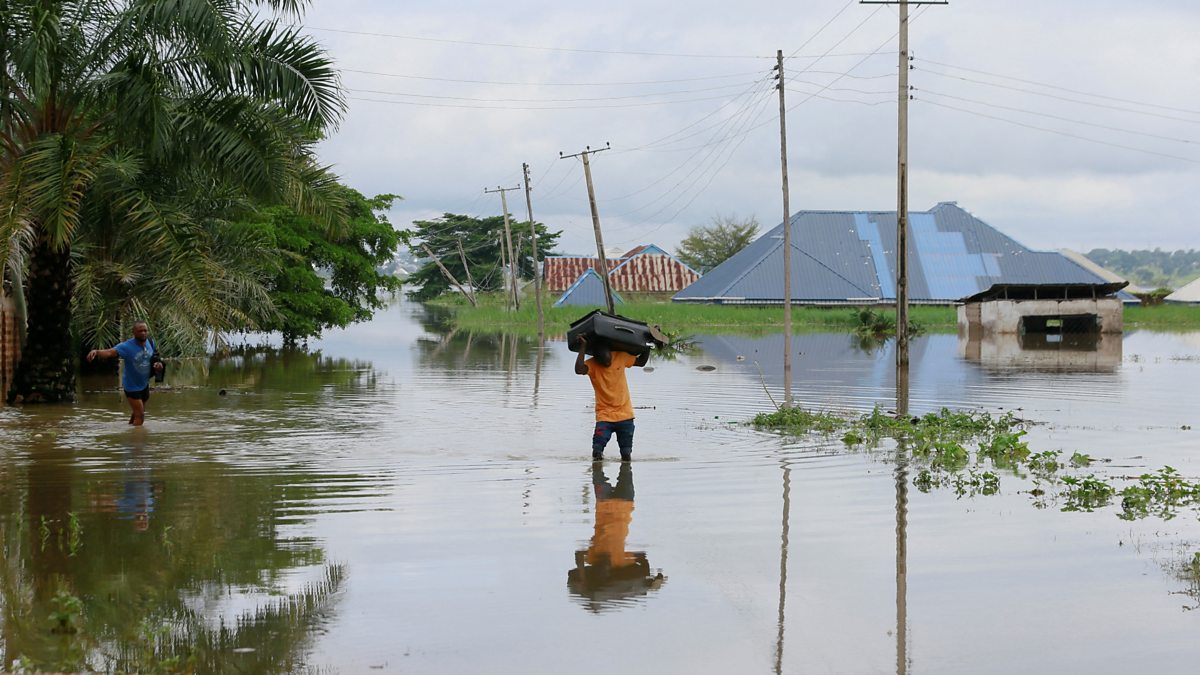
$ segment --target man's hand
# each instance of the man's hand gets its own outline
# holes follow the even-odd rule
[[[153,371],[156,373],[162,372],[164,366],[161,361],[157,361],[152,364]]]
[[[92,362],[97,355],[97,350],[93,349],[88,352],[86,359],[88,362]]]
[[[587,344],[588,344],[585,335],[578,335],[577,342],[580,348],[580,352],[586,350]]]

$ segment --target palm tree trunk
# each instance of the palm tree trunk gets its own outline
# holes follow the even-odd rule
[[[17,401],[25,403],[44,402],[73,402],[76,396],[75,355],[71,347],[71,300],[73,288],[69,247],[57,250],[42,238],[31,252],[26,289],[28,319],[25,344],[7,399],[10,404]]]

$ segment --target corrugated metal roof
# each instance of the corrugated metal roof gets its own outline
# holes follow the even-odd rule
[[[656,245],[646,244],[629,251],[633,255],[607,259],[610,271],[610,282],[615,290],[630,292],[671,292],[683,289],[700,278],[700,274]],[[575,256],[546,257],[544,264],[544,276],[547,289],[558,292],[564,290],[577,280],[582,273],[589,269],[599,272],[598,258]]]
[[[1103,267],[1091,260],[1081,253],[1070,249],[1060,249],[1059,252],[1073,261],[1092,272],[1110,282],[1128,282],[1128,279],[1119,275],[1114,272]],[[1145,293],[1149,289],[1145,289],[1130,283],[1123,289],[1130,293]]]
[[[554,307],[567,306],[589,306],[603,308],[607,306],[602,278],[592,269],[587,269],[579,277],[553,305]],[[614,290],[613,295],[614,304],[620,304],[624,302]]]
[[[632,292],[670,292],[682,290],[700,278],[699,274],[683,263],[668,254],[656,252],[662,250],[652,246],[642,247],[643,251],[628,258],[610,272],[610,282],[616,290]]]
[[[985,290],[998,283],[1031,284],[1094,284],[1106,281],[1056,252],[1033,252],[952,203],[941,203],[928,212],[909,212],[908,289],[910,302],[950,303]],[[792,301],[807,304],[895,302],[896,212],[853,212],[801,211],[791,217]],[[674,296],[676,301],[782,303],[782,223]]]
[[[599,272],[599,260],[595,257],[571,256],[547,256],[543,262],[543,277],[546,289],[555,292],[561,292],[570,287],[586,270],[591,269]],[[609,270],[614,268],[622,261],[618,259],[607,259]]]
[[[1200,277],[1179,289],[1170,295],[1166,296],[1165,301],[1179,303],[1200,303]]]

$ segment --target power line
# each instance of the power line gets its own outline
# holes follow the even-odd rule
[[[1177,117],[1123,107],[1081,100],[1009,85],[994,83],[941,72],[925,68],[919,71],[950,79],[955,79],[981,85],[1010,90],[1072,103],[1148,116],[1193,124],[1200,124],[1200,120],[1196,120]]]
[[[1127,103],[1177,112],[1200,115],[1200,110],[1195,110],[1155,104],[1132,99],[1128,99],[1102,94],[1098,94],[1051,84],[980,70],[944,63],[928,59],[921,58],[917,60],[948,68],[990,76],[1058,90],[1070,93]]]
[[[742,87],[747,83],[736,83],[719,86],[697,89],[650,92],[617,96],[531,99],[525,98],[483,98],[424,94],[394,91],[353,88],[347,90],[362,93],[378,94],[436,99],[492,103],[549,103],[611,101],[653,97],[654,96],[670,96],[678,94],[690,94],[729,89],[736,87]]]
[[[353,100],[398,105],[426,107],[468,109],[519,110],[552,110],[629,108],[667,105],[725,99],[724,95],[684,99],[603,105],[525,106],[485,105],[476,105],[381,99],[362,97],[348,96],[347,100]]]
[[[656,80],[594,82],[528,82],[485,80],[462,79],[392,73],[344,68],[340,71],[374,76],[444,82],[493,85],[538,86],[571,87],[636,86],[658,84],[668,84],[736,78],[759,74],[759,70],[721,75],[714,75],[699,77]]]
[[[424,42],[543,51],[550,51],[576,53],[686,58],[723,59],[765,59],[774,57],[755,55],[710,54],[592,49],[551,46],[543,46],[464,40],[362,31],[310,26],[304,26],[310,30],[345,34],[358,35]]]
[[[926,94],[1003,110],[1022,113],[1113,131],[1137,135],[1163,140],[1188,144],[1197,144],[1198,141],[1187,139],[1167,136],[1089,122],[1020,108],[1002,105],[943,93],[923,88],[913,88],[913,91],[918,91]]]
[[[977,116],[1004,122],[1018,126],[1077,139],[1089,142],[1162,157],[1193,163],[1200,164],[1200,160],[1145,149],[1101,140],[1075,134],[1037,126],[1009,119],[969,110],[934,101],[923,99],[916,99],[932,105]]]

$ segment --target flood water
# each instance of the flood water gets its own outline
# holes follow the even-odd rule
[[[332,333],[303,353],[247,348],[230,357],[178,362],[149,403],[146,428],[132,429],[115,377],[84,379],[78,405],[0,409],[0,534],[3,540],[1,670],[29,662],[44,669],[231,672],[576,673],[837,673],[1194,672],[1200,652],[1200,591],[1177,571],[1200,547],[1200,523],[1190,510],[1172,519],[1121,520],[1113,507],[1078,513],[1034,503],[1020,477],[1003,476],[999,495],[960,498],[950,489],[918,490],[890,447],[850,452],[837,438],[776,436],[740,424],[782,398],[782,337],[698,336],[698,351],[629,373],[637,424],[633,464],[590,463],[591,391],[562,342],[550,341],[541,359],[532,339],[449,331],[423,306],[400,302],[367,324]],[[925,335],[912,343],[911,411],[978,407],[1031,419],[1030,448],[1103,457],[1095,473],[1119,478],[1170,465],[1192,480],[1200,477],[1199,407],[1200,334],[1133,333],[1088,344],[960,343],[955,335]],[[862,345],[845,333],[796,336],[794,395],[806,407],[861,411],[895,405],[891,345]]]

